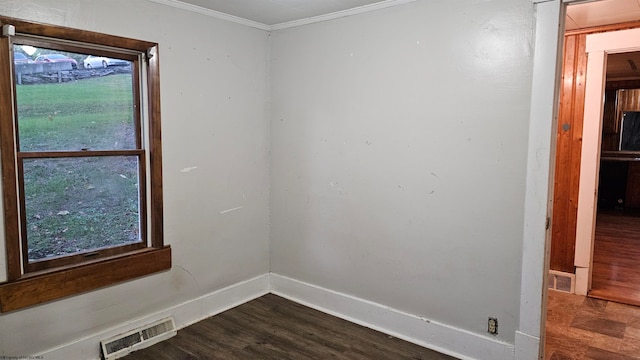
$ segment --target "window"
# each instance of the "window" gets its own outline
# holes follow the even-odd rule
[[[171,249],[163,244],[159,82],[157,44],[143,41],[0,17],[0,24],[14,26],[16,35],[0,37],[0,147],[8,281],[0,285],[0,312],[10,311],[171,268]]]

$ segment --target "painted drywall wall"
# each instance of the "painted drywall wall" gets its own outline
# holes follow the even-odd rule
[[[500,326],[499,341],[512,343],[518,323],[527,145],[532,77],[533,6],[530,0],[467,1],[434,0],[417,2],[357,16],[273,32],[271,55],[271,157],[271,268],[272,272],[486,336],[488,316],[497,316]]]
[[[91,0],[38,1],[34,0],[0,0],[0,14],[8,16],[158,42],[160,58],[163,146],[165,242],[173,247],[173,267],[171,271],[85,294],[0,316],[0,357],[35,354],[192,299],[224,287],[268,272],[268,186],[268,33],[258,30],[142,0],[95,1]],[[91,354],[78,354],[78,358],[98,358],[98,343]]]

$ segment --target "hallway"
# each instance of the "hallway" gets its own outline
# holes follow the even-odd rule
[[[627,213],[598,211],[597,221],[594,245],[592,285],[589,295],[592,297],[640,306],[640,215]]]
[[[549,290],[547,312],[545,355],[545,360],[640,360],[640,307],[631,306],[609,301],[590,298],[566,293],[553,290]]]

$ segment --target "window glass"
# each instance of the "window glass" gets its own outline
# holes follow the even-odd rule
[[[136,126],[135,85],[133,73],[133,62],[85,53],[64,51],[23,44],[18,41],[13,45],[14,59],[18,53],[33,61],[16,68],[15,84],[16,88],[18,161],[23,202],[22,242],[27,251],[22,257],[29,263],[144,242],[140,229],[144,222],[141,217],[142,202],[139,133],[140,126]]]
[[[28,249],[28,260],[33,261],[133,243],[141,241],[140,230],[139,173],[137,157],[132,156],[128,157],[112,157],[61,158],[47,159],[25,159],[23,163],[24,169],[24,187]]]
[[[17,107],[19,152],[136,149],[136,137],[133,95],[132,63],[128,61],[68,52],[58,53],[54,50],[14,45],[14,55],[28,49],[35,58],[34,63],[26,64],[15,70],[21,75],[16,77],[16,97]]]

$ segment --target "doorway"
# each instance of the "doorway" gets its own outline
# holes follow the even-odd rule
[[[611,58],[613,64],[625,59],[630,67],[635,62],[631,53],[640,49],[640,28],[588,34],[585,50],[588,57],[584,101],[584,120],[583,125],[578,204],[576,228],[576,248],[575,257],[577,294],[592,295],[593,285],[608,288],[601,294],[605,296],[620,286],[610,285],[620,281],[626,274],[618,274],[620,261],[630,261],[624,254],[631,249],[620,248],[616,241],[637,236],[640,232],[634,233],[632,210],[640,208],[639,184],[640,172],[640,152],[625,142],[635,127],[633,110],[640,110],[640,90],[631,90],[638,80],[606,79],[607,59]],[[601,272],[593,279],[595,264]],[[627,226],[612,234],[612,229],[616,229],[624,224]],[[601,226],[597,230],[596,223],[597,213]],[[594,258],[594,250],[598,250],[598,259]],[[629,72],[632,77],[638,78],[634,72]],[[599,182],[601,191],[597,199]],[[623,186],[626,191],[616,191]],[[596,233],[601,241],[596,243]],[[608,101],[601,101],[608,94]],[[617,280],[610,281],[613,275]]]
[[[640,306],[640,236],[640,86],[640,52],[625,52],[607,55],[607,60],[603,109],[599,166],[599,176],[593,251],[592,281],[588,296],[633,305]]]
[[[563,76],[563,93],[568,86],[574,90],[579,86],[583,86],[569,102],[563,100],[562,106],[581,121],[577,130],[574,123],[564,123],[561,115],[558,133],[574,130],[577,136],[568,140],[579,143],[577,174],[568,177],[568,181],[575,181],[575,196],[567,201],[575,205],[577,216],[566,213],[559,214],[554,206],[554,216],[576,217],[573,236],[567,237],[560,247],[563,251],[566,273],[573,273],[575,268],[576,292],[586,296],[593,285],[591,275],[593,268],[600,262],[609,261],[593,253],[596,224],[596,190],[601,179],[626,186],[629,174],[629,160],[607,159],[611,154],[602,154],[603,142],[617,143],[611,139],[616,136],[620,137],[623,126],[613,131],[606,129],[602,133],[602,124],[603,104],[602,100],[605,88],[605,69],[609,55],[637,50],[639,45],[619,44],[610,47],[616,41],[606,40],[600,48],[592,43],[587,47],[586,33],[595,34],[631,29],[640,26],[639,17],[636,12],[635,17],[624,21],[635,21],[620,25],[623,21],[614,21],[617,25],[603,26],[601,30],[587,29],[579,36],[569,39],[565,35],[565,50],[571,41],[576,41],[574,55],[589,51],[589,64],[577,61],[571,60],[574,65],[582,66],[584,70],[577,69],[571,77]],[[598,358],[627,358],[640,352],[640,340],[631,336],[640,317],[640,308],[562,292],[548,291],[545,359]],[[610,205],[609,212],[623,212],[629,198],[625,189],[621,192],[600,193],[608,196],[601,205]],[[597,13],[601,10],[610,10],[622,5],[625,1],[610,0],[568,6],[580,6],[582,14]],[[606,234],[608,229],[620,227],[612,221],[607,228],[605,217],[600,217],[599,235]],[[559,141],[557,151],[567,151],[562,146]],[[638,6],[637,2],[625,2],[630,6]],[[557,168],[567,164],[557,160]],[[586,8],[591,6],[600,7],[598,11]],[[555,184],[557,191],[559,183],[556,172]],[[601,160],[616,163],[602,165]],[[615,151],[621,151],[619,140]],[[578,35],[581,31],[575,30],[573,34]],[[590,26],[601,26],[606,23],[601,23]],[[567,24],[574,20],[567,18]],[[600,254],[606,254],[606,247]],[[602,8],[612,4],[611,8]],[[610,98],[607,106],[611,106]],[[640,33],[634,35],[637,39]],[[571,210],[568,206],[565,211]]]
[[[640,27],[640,6],[637,1],[619,0],[605,0],[567,6],[567,29],[565,36],[559,117],[554,185],[552,231],[550,269],[564,275],[557,279],[573,277],[571,291],[586,296],[591,287],[592,257],[596,210],[596,195],[600,162],[602,113],[615,114],[616,91],[608,87],[605,93],[605,69],[607,56],[611,57],[613,64],[620,63],[630,69],[629,58],[619,58],[611,54],[631,51],[636,44],[613,44],[616,34]],[[605,125],[605,136],[601,139],[607,144],[612,143],[611,149],[616,149],[619,144],[620,129]],[[629,78],[629,72],[623,75],[618,70],[614,74],[619,81],[616,87],[620,88],[631,85],[621,80]],[[606,200],[617,201],[626,197],[609,194]],[[602,107],[602,98],[606,94],[608,98],[606,112]],[[609,25],[603,19],[618,22]],[[584,96],[591,96],[592,100],[586,100]],[[594,12],[601,17],[591,17]],[[620,168],[619,164],[607,165]],[[589,38],[592,44],[587,50]],[[600,45],[592,45],[600,39]],[[619,21],[618,14],[624,15]],[[613,126],[614,122],[604,122]]]

